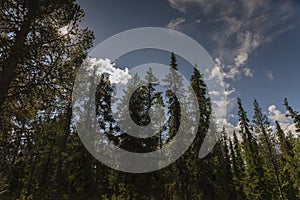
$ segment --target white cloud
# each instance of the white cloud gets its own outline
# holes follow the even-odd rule
[[[172,20],[171,20],[167,26],[167,28],[175,30],[178,30],[179,29],[179,25],[185,22],[186,20],[183,18],[177,18]]]
[[[234,87],[233,89],[229,90],[225,90],[224,93],[225,96],[228,96],[234,93],[235,91]]]
[[[274,80],[274,76],[272,72],[270,71],[266,71],[266,77],[267,77],[269,81],[273,81]]]
[[[225,75],[226,78],[230,79],[235,80],[240,78],[240,69],[239,71],[238,67],[234,66],[229,66],[231,65],[227,66],[228,69],[229,67],[229,70]]]
[[[220,94],[220,92],[218,91],[209,91],[209,94],[215,96],[219,96]]]
[[[227,98],[227,96],[225,93],[225,97],[217,100],[215,100],[211,103],[214,105],[213,114],[213,116],[217,116],[219,117],[215,119],[217,124],[218,124],[218,126],[221,130],[224,126],[226,128],[234,126],[227,122],[227,116],[228,112],[232,109],[235,103],[234,99],[232,98]],[[225,92],[226,94],[226,91]]]
[[[229,66],[224,66],[223,61],[222,62],[221,58],[216,58],[215,61],[216,64],[214,68],[213,68],[209,77],[210,80],[214,78],[221,79],[222,79],[224,84],[228,86],[225,87],[228,88],[229,86],[229,85],[225,83],[224,78],[234,80],[236,80],[240,78],[242,73],[246,76],[249,77],[253,77],[253,71],[248,67],[241,68],[243,69],[241,70],[240,71],[239,66],[233,65],[235,66],[227,65]],[[224,71],[226,70],[227,72]]]
[[[287,118],[286,115],[287,113],[283,114],[280,110],[279,111],[275,105],[270,105],[268,109],[269,113],[268,114],[268,118],[273,121],[273,122],[278,121],[283,131],[286,133],[290,131],[293,132],[297,129],[296,128],[294,124],[291,120],[292,119]]]
[[[244,73],[246,77],[253,77],[253,73],[251,69],[247,67],[244,68]]]
[[[216,123],[218,124],[219,128],[223,128],[220,126],[224,126],[222,124],[226,121],[226,117],[227,107],[229,105],[230,101],[228,99],[224,98],[223,98],[221,99],[220,99],[212,101],[213,107],[213,116],[218,116],[215,119]]]
[[[276,109],[278,108],[274,105],[270,105],[272,106],[269,106],[268,110],[270,115],[268,116],[271,120],[276,121],[276,120],[282,122],[287,122],[289,121],[288,118],[286,118],[285,114],[281,113],[281,111]]]
[[[248,53],[244,51],[245,52],[242,52],[239,54],[234,58],[235,64],[237,67],[238,67],[244,64],[248,59]]]
[[[288,2],[282,3],[281,7],[273,5],[271,1],[265,1],[255,0],[249,1],[231,2],[219,0],[215,1],[201,0],[169,0],[171,6],[188,16],[189,9],[195,14],[195,8],[199,8],[201,23],[185,21],[184,27],[181,23],[177,23],[177,29],[188,27],[187,24],[193,25],[192,30],[199,30],[199,33],[204,28],[210,31],[208,33],[210,39],[214,42],[216,51],[214,53],[216,64],[209,76],[209,79],[218,79],[223,80],[223,84],[227,90],[231,86],[222,79],[227,79],[238,80],[243,75],[247,77],[253,77],[253,71],[248,65],[248,61],[254,51],[262,44],[271,40],[288,29],[281,31],[286,25],[287,20],[291,15],[292,11]],[[230,107],[235,100],[236,99],[222,99],[214,102],[218,109],[214,112],[224,112],[225,107]],[[285,130],[291,129],[293,125],[289,122],[284,122],[281,118],[280,122]],[[225,121],[224,125],[232,130],[237,127]],[[234,94],[235,90],[223,91],[226,96]],[[210,95],[217,95],[222,94],[218,91],[211,91]],[[269,77],[270,81],[274,79],[273,73]],[[209,29],[206,27],[216,27]],[[270,8],[272,4],[272,10]]]
[[[187,12],[186,11],[186,8],[188,4],[198,3],[202,3],[206,0],[169,0],[170,5],[174,8],[178,10],[183,13]]]
[[[202,35],[205,28],[208,36],[215,45],[213,54],[213,57],[221,57],[226,66],[227,78],[235,80],[239,79],[243,75],[250,77],[254,76],[247,63],[250,57],[253,56],[253,52],[261,45],[266,42],[268,42],[284,32],[289,30],[294,27],[289,21],[288,21],[293,14],[293,9],[291,1],[285,1],[278,4],[276,2],[269,0],[264,1],[258,0],[254,0],[248,1],[244,0],[240,1],[228,1],[218,0],[214,1],[204,0],[169,0],[170,5],[185,15],[189,15],[191,13],[195,16],[199,15],[194,23],[186,22],[184,27],[182,27],[182,23],[176,24],[176,29],[184,28],[188,28],[187,24],[191,25],[193,31],[198,30]],[[199,18],[201,19],[201,23],[196,23]],[[194,12],[198,7],[199,13]]]
[[[221,58],[215,58],[215,65],[211,71],[209,72],[208,76],[208,80],[213,80],[214,78],[214,80],[219,82],[224,88],[228,88],[229,86],[229,84],[225,83],[225,80],[223,79],[228,77],[227,73],[225,73],[223,69],[224,69],[224,66],[222,62]]]
[[[232,107],[232,103],[234,102],[233,98],[230,98],[229,96],[235,93],[235,89],[230,87],[230,84],[226,83],[224,79],[231,75],[223,71],[223,64],[221,59],[220,58],[216,58],[215,61],[215,65],[208,76],[208,80],[211,80],[218,81],[223,88],[225,90],[221,91],[210,91],[209,94],[212,95],[216,96],[220,96],[225,97],[214,101],[213,103],[216,105],[217,109],[217,110],[213,112],[217,112],[219,114],[216,116],[221,116],[221,113],[226,113],[226,109],[229,109],[229,111]]]
[[[221,80],[223,80],[224,74],[222,71],[222,67],[217,63],[216,64],[212,70],[210,75],[209,78],[210,80],[215,78]]]
[[[224,122],[224,127],[226,131],[229,136],[229,137],[233,138],[233,133],[235,130],[236,134],[239,130],[239,125],[234,125],[226,120]]]
[[[85,61],[86,66],[90,71],[95,70],[97,71],[93,72],[96,76],[100,76],[103,74],[109,74],[109,79],[111,83],[116,84],[121,84],[125,85],[131,77],[130,73],[129,75],[129,70],[126,68],[123,70],[116,68],[114,63],[112,63],[110,59],[106,58],[107,59],[88,58]]]

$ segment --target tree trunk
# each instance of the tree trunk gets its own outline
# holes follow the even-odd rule
[[[8,59],[4,62],[3,70],[0,74],[0,113],[2,113],[3,107],[4,102],[8,95],[8,93],[9,87],[15,75],[17,67],[18,64],[21,63],[24,58],[24,46],[27,36],[30,31],[31,21],[31,13],[28,13],[27,17],[25,17],[25,19],[21,25],[20,30],[16,32],[15,42],[10,51]]]

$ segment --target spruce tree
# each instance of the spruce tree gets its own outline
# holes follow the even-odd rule
[[[244,191],[244,185],[243,187],[244,181],[245,171],[244,160],[241,150],[242,147],[238,139],[236,132],[234,130],[233,135],[233,144],[230,139],[230,144],[232,164],[233,177],[236,193],[237,191],[237,199],[245,199],[246,197]]]
[[[296,185],[295,180],[295,178],[293,178],[293,171],[296,171],[294,163],[291,163],[294,157],[293,147],[288,138],[285,134],[277,120],[276,122],[276,134],[278,138],[279,142],[280,156],[281,174],[280,172],[282,183],[282,187],[287,199],[296,199],[297,197],[297,189],[293,187]]]
[[[261,153],[264,161],[265,169],[265,174],[266,178],[264,179],[269,182],[267,183],[270,188],[269,190],[272,190],[272,188],[277,187],[278,189],[272,192],[273,194],[272,193],[273,198],[278,197],[281,199],[285,199],[285,195],[283,192],[281,180],[280,176],[278,156],[277,157],[276,149],[275,136],[266,115],[262,113],[262,111],[257,101],[255,99],[254,102],[254,114],[255,112],[253,119],[254,124],[254,128],[259,137],[259,145],[261,148]],[[277,184],[273,186],[273,183]]]
[[[272,193],[269,191],[268,186],[264,179],[265,177],[261,155],[260,155],[256,136],[253,134],[251,125],[249,123],[246,112],[242,106],[241,100],[238,98],[238,110],[239,120],[240,132],[242,135],[242,139],[243,149],[245,153],[246,170],[245,171],[246,175],[244,189],[248,199],[262,199],[266,198],[268,199],[272,198]]]
[[[190,80],[191,88],[195,94],[198,102],[199,113],[196,113],[196,110],[192,108],[190,112],[189,116],[193,116],[198,115],[199,119],[197,133],[195,138],[187,154],[186,161],[190,167],[189,168],[189,174],[189,179],[192,184],[188,184],[189,188],[187,192],[189,195],[189,191],[193,191],[193,196],[190,198],[206,199],[213,195],[212,193],[214,193],[213,188],[214,187],[212,182],[213,170],[212,164],[213,162],[213,156],[209,155],[203,159],[198,159],[199,150],[207,133],[210,122],[211,110],[211,106],[210,99],[207,93],[207,87],[200,73],[197,69],[197,66],[194,66],[192,74]],[[191,104],[195,101],[191,96]]]
[[[179,73],[178,72],[178,68],[177,61],[176,57],[174,53],[171,53],[169,74],[165,77],[164,81],[167,89],[166,93],[168,112],[169,116],[168,120],[169,140],[171,140],[176,134],[180,125],[181,110],[180,103],[177,98],[176,95],[185,95],[185,93],[183,85],[183,79]]]
[[[288,112],[287,116],[292,118],[294,121],[296,128],[296,132],[300,132],[300,114],[297,112],[293,110],[293,109],[289,104],[287,99],[285,97],[284,101],[284,105],[285,105]]]

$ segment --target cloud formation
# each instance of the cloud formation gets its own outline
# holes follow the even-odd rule
[[[253,52],[261,45],[266,42],[270,42],[274,38],[293,27],[292,23],[289,20],[293,14],[292,0],[283,1],[261,0],[252,0],[230,1],[218,0],[214,1],[206,0],[169,0],[170,6],[182,13],[183,16],[196,16],[196,19],[189,17],[189,20],[181,20],[184,18],[180,18],[171,21],[169,28],[178,29],[183,26],[187,27],[188,22],[195,31],[195,24],[197,30],[202,33],[206,31],[207,34],[214,45],[214,56],[222,59],[226,66],[224,69],[228,73],[226,78],[237,80],[243,75],[249,77],[253,77],[253,71],[247,65],[250,57],[253,56]]]
[[[103,74],[109,74],[109,79],[112,84],[123,84],[123,85],[127,84],[128,80],[131,79],[131,75],[129,73],[128,67],[123,70],[115,67],[115,64],[111,62],[111,60],[107,58],[106,59],[88,58],[85,61],[86,67],[94,73],[95,75],[100,77]]]
[[[169,5],[181,13],[182,17],[173,20],[169,23],[168,28],[183,31],[197,33],[201,36],[198,42],[208,42],[209,52],[215,59],[216,64],[209,77],[211,79],[215,78],[224,79],[223,83],[225,87],[228,98],[215,103],[220,106],[220,110],[232,107],[235,103],[235,97],[233,97],[235,89],[230,87],[229,80],[238,80],[243,77],[253,77],[255,72],[249,64],[249,60],[254,56],[254,52],[263,44],[271,41],[278,36],[294,27],[292,19],[293,13],[293,0],[282,1],[262,0],[249,0],[231,1],[217,0],[213,1],[207,0],[169,0]],[[225,126],[233,131],[237,127],[226,121]],[[265,75],[271,82],[274,78],[273,73],[269,72]],[[210,91],[210,95],[220,95],[219,91]],[[283,128],[288,129],[289,125],[282,122]]]
[[[266,71],[266,77],[267,77],[269,81],[273,81],[274,80],[274,76],[272,72],[270,71]]]
[[[253,77],[253,73],[251,69],[247,67],[246,68],[245,66],[244,71],[245,76],[249,77]]]
[[[172,20],[171,20],[167,26],[167,28],[175,30],[178,30],[180,25],[181,24],[185,22],[186,20],[183,18],[177,18]]]
[[[271,105],[270,107],[269,105],[268,112],[269,110],[268,117],[272,122],[278,121],[281,127],[285,133],[290,132],[288,131],[294,132],[296,129],[295,124],[288,118],[286,116],[287,113],[283,114],[280,110],[279,111],[275,105]]]
[[[215,105],[215,109],[213,111],[216,116],[224,116],[221,114],[225,113],[227,114],[223,117],[227,117],[234,106],[235,104],[235,100],[230,96],[235,92],[235,88],[231,88],[229,84],[224,82],[224,77],[228,76],[228,74],[223,72],[223,65],[222,61],[218,58],[216,58],[215,61],[216,65],[214,67],[210,72],[208,76],[208,80],[220,81],[219,82],[221,86],[225,89],[221,91],[214,91],[216,90],[209,91],[209,95],[214,96],[221,97],[223,98],[218,98],[211,102]],[[216,120],[217,124],[224,126],[225,128],[229,130],[233,130],[233,125],[229,123],[226,119],[222,118],[218,119],[218,117]],[[223,127],[218,127],[221,128]]]

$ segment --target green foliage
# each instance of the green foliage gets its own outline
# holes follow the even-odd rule
[[[190,78],[191,88],[185,91],[182,77],[177,72],[179,68],[175,54],[171,53],[170,70],[164,81],[167,85],[166,92],[160,88],[151,68],[146,73],[147,83],[134,91],[130,91],[139,80],[138,74],[133,77],[117,108],[120,118],[124,117],[124,111],[129,109],[131,117],[137,125],[147,125],[150,121],[149,113],[154,110],[153,119],[158,119],[154,125],[158,131],[155,136],[143,139],[134,138],[125,133],[132,130],[121,130],[114,119],[112,111],[112,100],[115,96],[113,88],[107,76],[102,76],[96,90],[96,113],[102,134],[119,147],[132,152],[148,152],[160,149],[169,144],[177,132],[179,125],[187,126],[189,122],[180,124],[181,111],[187,112],[189,117],[199,113],[199,125],[196,137],[189,149],[176,162],[161,170],[143,174],[130,174],[116,171],[105,166],[92,157],[80,141],[73,123],[71,102],[72,90],[76,73],[92,43],[93,34],[86,29],[81,29],[78,24],[84,14],[74,0],[54,0],[50,1],[38,0],[15,1],[14,0],[1,1],[0,25],[1,29],[0,64],[3,69],[0,74],[0,199],[63,199],[146,200],[239,199],[300,199],[300,139],[293,133],[285,134],[277,121],[275,131],[255,100],[254,105],[255,114],[251,124],[239,98],[238,100],[239,132],[229,133],[224,129],[219,133],[220,139],[210,154],[203,159],[198,159],[198,152],[206,135],[211,119],[211,105],[206,86],[199,71],[195,67]],[[200,113],[182,106],[174,92],[180,95],[185,95],[193,90],[196,96]],[[299,115],[285,100],[288,116],[292,118],[298,131],[300,127]],[[192,97],[188,96],[189,102],[193,102]],[[128,101],[129,105],[122,103]]]

